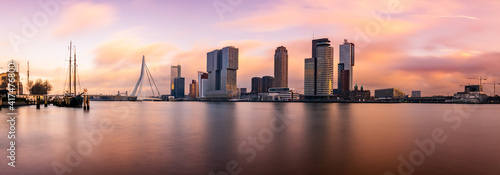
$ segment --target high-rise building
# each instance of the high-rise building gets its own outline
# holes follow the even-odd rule
[[[327,38],[312,40],[313,46],[313,58],[305,59],[305,72],[304,87],[305,95],[312,96],[310,95],[319,96],[326,96],[333,95],[333,73],[334,69],[333,67],[334,63],[333,56],[333,49],[330,45],[330,42]]]
[[[282,46],[280,46],[275,50],[274,61],[274,87],[288,87],[288,55],[286,47]]]
[[[339,67],[340,69],[340,64],[343,64],[343,69],[341,70],[339,69],[338,79],[338,83],[339,83],[338,89],[342,91],[342,87],[346,86],[349,87],[348,92],[353,90],[353,70],[355,58],[355,45],[352,43],[350,43],[346,40],[344,40],[344,44],[340,45],[339,48]],[[342,79],[340,72],[342,71],[345,70],[349,72],[347,78],[348,76],[348,80],[346,80]],[[347,85],[344,85],[340,83],[347,83]]]
[[[190,90],[189,97],[192,99],[198,98],[199,97],[198,92],[199,94],[199,89],[198,82],[196,80],[192,80],[192,83],[190,85]]]
[[[270,76],[264,76],[262,79],[262,89],[263,93],[267,93],[269,90],[269,89],[274,87],[274,78]]]
[[[181,66],[179,65],[175,66],[171,66],[171,95],[174,96],[176,95],[174,93],[175,89],[175,80],[176,78],[180,78],[181,76]]]
[[[209,88],[208,75],[208,73],[204,72],[198,71],[198,87],[199,91],[198,98],[205,98],[206,96],[206,94]]]
[[[238,49],[232,46],[228,46],[220,50],[216,50],[207,53],[207,68],[208,76],[209,88],[206,95],[207,98],[221,98],[225,99],[232,98],[238,96],[237,83],[238,57]]]
[[[316,82],[316,75],[315,62],[315,58],[307,58],[309,59],[305,59],[305,64],[304,83],[304,95],[314,95],[316,94],[316,90],[315,86]]]
[[[251,83],[252,81],[252,84],[251,93],[254,94],[262,93],[263,91],[263,87],[262,89],[263,85],[262,87],[263,82],[261,77],[253,77]]]
[[[173,95],[175,99],[176,98],[184,98],[185,96],[185,78],[183,77],[179,77],[174,79],[174,86],[175,86]]]

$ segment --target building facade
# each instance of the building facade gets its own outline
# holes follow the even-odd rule
[[[206,96],[206,94],[209,88],[208,77],[208,73],[204,72],[198,71],[198,90],[199,88],[198,98],[205,98]]]
[[[171,66],[171,95],[174,96],[175,96],[175,80],[176,78],[180,78],[181,76],[181,66],[179,65],[175,66]]]
[[[181,98],[185,98],[185,79],[184,77],[174,78],[174,86],[175,86],[173,95],[175,99]]]
[[[274,61],[274,87],[288,87],[288,53],[286,47],[282,46],[280,46],[275,50]]]
[[[321,39],[317,39],[312,41],[312,58],[305,59],[304,86],[304,96],[333,96],[333,90],[334,78],[333,80],[334,72],[333,48],[330,46],[330,42],[326,37]]]
[[[274,78],[270,76],[265,76],[263,77],[262,78],[262,92],[268,92],[270,88],[273,88],[274,86]]]
[[[305,59],[305,63],[304,82],[304,95],[315,95],[316,93],[316,87],[315,89],[316,79],[315,58],[307,58],[309,59]]]
[[[238,60],[239,58],[238,53],[238,49],[232,46],[224,48],[220,50],[216,50],[207,53],[207,67],[209,87],[205,98],[212,98],[229,99],[238,96],[237,81]]]
[[[421,97],[421,91],[412,91],[412,93],[411,97]]]
[[[199,97],[199,86],[197,81],[196,80],[192,80],[192,83],[190,85],[190,91],[189,96],[191,99],[195,99]]]
[[[344,86],[350,88],[346,91],[348,92],[353,90],[353,69],[355,61],[355,45],[352,43],[350,43],[346,40],[344,40],[344,44],[340,45],[339,48],[339,69],[338,80],[339,86],[338,84],[338,89],[345,92],[342,87]],[[348,72],[348,80],[346,80],[342,77],[341,76],[340,72],[345,70],[349,71]],[[340,67],[341,68],[340,64],[343,64],[341,70]],[[345,86],[344,83],[348,83]]]
[[[252,86],[251,91],[252,94],[256,94],[261,93],[263,92],[262,79],[261,77],[253,77],[251,81]]]
[[[380,100],[388,100],[399,99],[403,99],[405,95],[403,91],[402,91],[397,88],[389,88],[387,89],[381,89],[375,90],[375,98],[379,99]]]

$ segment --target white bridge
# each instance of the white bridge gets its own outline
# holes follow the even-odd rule
[[[156,101],[161,100],[161,96],[159,91],[153,78],[145,62],[145,57],[143,56],[141,69],[141,73],[137,83],[131,95],[137,97],[137,100],[142,101]],[[149,84],[150,88],[153,95],[147,97],[141,96],[142,88],[144,79],[146,79],[147,77],[147,81]],[[153,87],[154,84],[154,89]]]

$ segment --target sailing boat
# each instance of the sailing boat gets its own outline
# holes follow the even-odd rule
[[[83,102],[84,98],[81,96],[85,93],[84,92],[80,93],[77,92],[76,83],[77,79],[77,74],[76,53],[76,47],[72,46],[72,42],[70,40],[69,54],[70,52],[69,61],[69,69],[68,73],[69,73],[68,77],[69,81],[69,90],[65,92],[64,96],[62,99],[56,100],[59,102],[55,103],[57,106],[70,107],[82,107]],[[74,61],[74,65],[72,66],[72,62],[71,51],[72,48],[74,48],[74,58],[73,56]],[[72,72],[72,68],[73,66],[73,74]],[[72,87],[72,82],[73,84],[73,90]],[[73,75],[73,80],[72,78]]]

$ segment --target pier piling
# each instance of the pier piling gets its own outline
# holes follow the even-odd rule
[[[37,101],[36,104],[36,108],[39,109],[40,109],[40,104],[41,100],[40,102],[40,96],[36,96]]]
[[[48,95],[44,96],[44,107],[47,107],[48,105],[48,98],[47,100],[48,96],[46,96]]]

